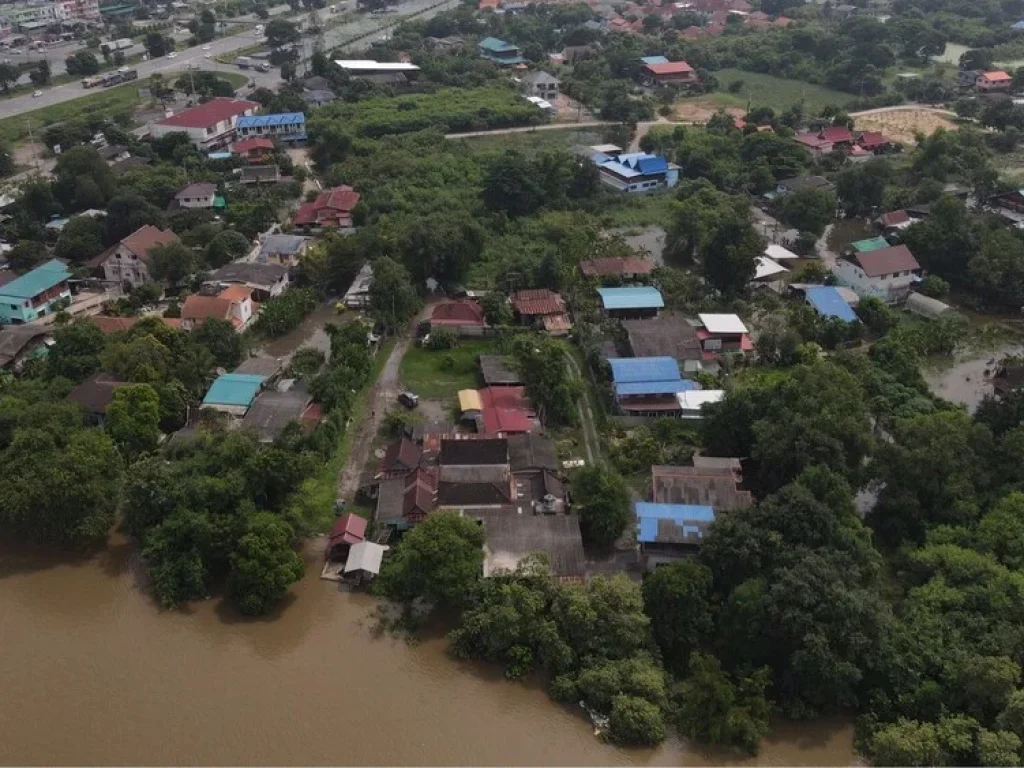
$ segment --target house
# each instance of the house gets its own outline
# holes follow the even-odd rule
[[[560,80],[554,76],[544,71],[528,73],[520,78],[526,89],[527,95],[538,97],[542,99],[551,100],[556,99],[559,92]]]
[[[880,132],[874,131],[862,131],[857,133],[854,139],[855,145],[860,148],[873,154],[877,154],[886,150],[892,146],[892,142]]]
[[[403,436],[399,441],[391,444],[386,451],[380,467],[381,476],[386,477],[403,476],[417,469],[420,465],[423,455],[421,447],[409,439]]]
[[[602,279],[600,278],[614,277],[623,280],[632,280],[650,275],[655,267],[654,261],[641,257],[623,257],[619,258],[599,258],[580,261],[580,270],[584,277]]]
[[[520,374],[507,366],[505,357],[500,355],[479,355],[478,360],[482,378],[486,386],[490,387],[497,386],[519,386],[524,383]]]
[[[367,541],[362,541],[350,547],[343,571],[345,580],[360,584],[370,581],[379,575],[384,554],[390,547]]]
[[[639,320],[623,320],[621,324],[626,333],[629,350],[635,358],[672,357],[684,372],[693,373],[702,370],[703,350],[695,327],[680,314],[673,312],[662,312],[656,317]]]
[[[456,332],[461,328],[469,328],[480,329],[486,325],[483,310],[478,302],[466,299],[443,301],[434,306],[431,314],[430,323],[431,332],[438,328],[450,328]]]
[[[861,297],[874,296],[890,303],[895,303],[904,299],[920,279],[921,267],[905,244],[866,251],[855,251],[837,260],[831,269],[839,284],[851,288]]]
[[[598,288],[597,290],[605,316],[620,319],[631,319],[655,317],[664,306],[664,300],[660,291],[652,286],[630,286],[628,287]]]
[[[647,63],[641,60],[640,79],[643,84],[648,86],[691,85],[699,83],[699,79],[695,70],[685,61],[672,62],[666,61],[658,61],[651,63]]]
[[[813,156],[819,156],[827,155],[833,152],[835,148],[832,142],[822,138],[817,134],[809,132],[797,132],[792,139],[802,146]]]
[[[711,360],[723,353],[729,352],[745,354],[753,351],[753,345],[750,339],[748,330],[740,318],[734,314],[698,314],[700,326],[697,330],[697,335],[703,349],[705,360]]]
[[[54,313],[72,299],[69,283],[71,273],[63,262],[53,259],[0,287],[0,324],[24,324]]]
[[[215,293],[201,293],[189,295],[181,308],[182,329],[190,332],[208,319],[216,318],[228,321],[241,333],[254,316],[252,297],[253,290],[245,285],[235,284],[222,289]],[[218,286],[207,286],[216,291]]]
[[[369,306],[370,299],[369,294],[369,289],[373,279],[372,264],[368,262],[363,265],[350,286],[342,298],[342,302],[346,308],[355,309],[361,309]]]
[[[332,82],[325,77],[319,75],[315,75],[304,79],[302,82],[302,86],[306,91],[319,90],[330,90],[332,87]]]
[[[493,37],[487,37],[478,43],[479,56],[500,66],[509,66],[521,64],[525,62],[519,47]]]
[[[417,468],[409,472],[388,477],[380,481],[375,510],[375,521],[379,529],[386,527],[396,530],[406,530],[421,522],[438,506],[438,474],[437,469]]]
[[[277,164],[264,164],[260,165],[251,165],[234,170],[241,184],[245,185],[250,184],[273,183],[277,183],[290,180],[290,177],[282,177],[280,173],[280,169]]]
[[[682,504],[710,506],[717,514],[750,506],[754,503],[751,492],[742,489],[742,471],[739,459],[695,456],[691,466],[651,466],[651,499],[657,503]]]
[[[266,377],[260,375],[250,374],[226,373],[217,377],[206,394],[202,402],[202,407],[211,409],[238,417],[244,417],[263,386]]]
[[[642,559],[648,572],[652,572],[659,566],[694,556],[699,549],[703,539],[716,518],[714,509],[707,505],[672,504],[647,502],[635,502],[637,539]]]
[[[259,163],[263,161],[274,154],[275,147],[272,139],[261,137],[250,137],[237,142],[231,146],[231,154],[235,155],[247,160],[251,163]]]
[[[768,244],[765,249],[763,256],[775,262],[799,259],[800,257],[795,253],[780,245],[774,244]]]
[[[131,154],[127,147],[120,145],[109,145],[96,149],[100,156],[108,166],[129,158]]]
[[[878,217],[877,222],[879,227],[884,231],[888,233],[905,230],[911,226],[914,222],[907,211],[902,209],[900,210],[888,212]]]
[[[755,273],[750,282],[765,285],[770,285],[777,286],[781,284],[782,275],[787,274],[789,270],[773,260],[764,256],[759,256],[756,261],[755,268]]]
[[[407,61],[403,62],[383,62],[363,59],[365,60],[335,60],[335,64],[353,78],[371,75],[397,73],[401,73],[406,77],[415,77],[419,71],[419,67]]]
[[[297,265],[308,249],[311,239],[304,236],[279,234],[262,235],[257,257],[258,263],[277,264],[287,267],[292,267]]]
[[[477,391],[483,430],[477,430],[483,434],[501,437],[530,432],[540,427],[535,412],[527,399],[524,387],[512,386],[501,386],[499,387],[486,387]]]
[[[617,407],[623,414],[641,416],[665,416],[678,415],[679,407],[677,393],[701,388],[696,382],[681,378],[679,365],[675,359],[667,356],[643,358],[616,358],[608,360],[611,370],[614,394]]]
[[[159,139],[174,133],[187,133],[194,146],[201,151],[227,146],[234,140],[236,123],[239,118],[253,115],[261,106],[256,102],[228,97],[216,97],[207,102],[151,124],[149,131],[152,138]]]
[[[566,304],[560,295],[547,289],[527,289],[514,292],[510,298],[514,314],[521,324],[540,325],[553,335],[563,335],[572,327],[566,309]]]
[[[217,185],[210,183],[195,183],[186,186],[175,194],[172,205],[176,209],[211,209],[217,207],[224,207],[224,199],[217,196]]]
[[[365,540],[367,525],[367,519],[353,513],[347,513],[337,519],[329,535],[326,553],[327,560],[347,560],[351,547]]]
[[[619,191],[631,193],[648,192],[667,187],[674,187],[678,181],[679,169],[662,156],[643,153],[620,154],[617,158],[595,156],[599,171],[599,178],[602,183]]]
[[[277,377],[284,367],[284,361],[280,358],[257,354],[246,358],[232,371],[236,373],[255,374],[264,376],[269,381]],[[301,382],[294,379],[286,379],[280,384],[297,385]],[[288,391],[289,387],[284,387],[278,391]]]
[[[977,90],[982,92],[1001,91],[1008,91],[1013,83],[1013,77],[1003,70],[994,70],[979,73],[975,79],[974,86]]]
[[[96,424],[102,423],[108,408],[111,403],[116,390],[129,384],[114,376],[100,371],[73,388],[66,398],[70,401],[76,403],[83,407],[90,422]]]
[[[466,509],[462,511],[466,517],[479,521],[483,529],[485,542],[484,547],[483,577],[489,578],[515,569],[526,557],[538,553],[545,554],[550,573],[559,581],[566,583],[583,583],[586,573],[586,555],[583,547],[578,516],[561,514],[519,514],[502,509]]]
[[[210,284],[236,284],[245,286],[251,290],[253,299],[262,301],[282,295],[290,284],[290,280],[288,268],[279,264],[254,262],[232,262],[212,272],[206,282]]]
[[[306,132],[305,115],[299,112],[259,115],[251,115],[239,117],[236,122],[236,136],[242,140],[249,138],[259,138],[272,139],[287,143],[294,143],[306,140],[307,136]]]
[[[508,444],[510,468],[517,490],[517,499],[530,499],[533,512],[548,514],[566,511],[566,495],[565,486],[562,480],[555,442],[551,438],[535,433],[523,433],[508,436]]]
[[[319,107],[331,103],[337,99],[336,95],[330,90],[312,89],[314,90],[304,90],[302,97],[311,107]]]
[[[803,291],[808,303],[822,318],[836,318],[849,323],[857,322],[859,319],[852,308],[846,301],[835,287],[827,286],[808,286]]]
[[[16,372],[20,372],[28,361],[45,356],[53,342],[52,327],[43,325],[29,325],[21,327],[12,327],[0,330],[0,369]]]
[[[828,126],[820,130],[817,135],[820,140],[831,143],[834,148],[849,148],[853,143],[853,135],[847,126]]]
[[[129,285],[137,287],[152,280],[150,269],[149,254],[155,247],[179,242],[177,235],[169,230],[163,230],[151,225],[144,225],[114,246],[87,263],[87,265],[102,268],[104,279],[109,282]]]
[[[303,415],[311,405],[312,399],[307,388],[303,385],[296,384],[283,391],[263,391],[257,395],[241,422],[241,428],[254,432],[262,443],[273,443],[293,421],[301,423]]]
[[[344,231],[353,230],[352,212],[360,200],[360,196],[351,186],[343,185],[323,191],[314,201],[300,205],[293,219],[293,223],[297,226],[312,229],[334,228]]]
[[[852,242],[849,247],[848,253],[864,253],[884,249],[890,247],[889,242],[884,237],[876,236],[877,237],[868,238]]]
[[[437,502],[439,507],[458,508],[473,508],[504,507],[513,503],[517,497],[509,465],[507,440],[503,438],[461,439],[450,437],[441,439],[439,455],[439,471],[437,491]]]

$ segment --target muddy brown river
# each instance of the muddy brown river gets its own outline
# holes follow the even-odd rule
[[[214,598],[179,612],[161,611],[142,587],[132,545],[116,537],[104,552],[72,561],[32,553],[0,543],[0,764],[201,764],[308,765],[336,764],[485,765],[700,765],[738,762],[735,755],[709,752],[675,740],[649,752],[620,750],[597,741],[588,722],[575,711],[551,703],[540,684],[508,683],[494,667],[456,662],[446,654],[443,636],[429,636],[416,644],[374,635],[373,599],[345,593],[317,578],[322,542],[308,547],[309,570],[281,611],[265,621],[242,620]],[[847,765],[854,761],[851,727],[843,721],[776,727],[756,763],[768,765]]]

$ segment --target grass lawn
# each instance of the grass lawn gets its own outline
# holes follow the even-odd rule
[[[610,199],[601,211],[602,224],[607,227],[640,227],[655,224],[667,227],[673,219],[672,204],[676,199],[673,189],[645,195],[635,194],[609,194]]]
[[[495,354],[495,342],[491,340],[462,341],[455,349],[435,351],[419,346],[412,346],[401,362],[400,377],[402,385],[424,398],[442,400],[453,400],[460,389],[477,388],[478,380],[476,357],[481,354]],[[455,363],[449,367],[445,364],[449,357]]]
[[[713,72],[720,84],[720,89],[706,97],[719,106],[746,108],[748,100],[753,107],[766,106],[782,112],[801,100],[805,102],[805,113],[817,113],[824,107],[830,105],[843,106],[853,99],[852,95],[825,87],[769,75],[733,69],[724,69]],[[728,85],[742,80],[742,88],[735,94],[728,92]]]
[[[579,129],[565,128],[567,129],[546,130],[503,134],[494,136],[474,137],[455,140],[473,152],[479,153],[501,151],[512,149],[528,154],[535,153],[545,149],[567,149],[575,145],[587,146],[604,143],[602,128]]]
[[[338,475],[348,460],[359,422],[364,418],[369,401],[370,390],[379,378],[382,370],[395,344],[393,337],[383,345],[375,359],[368,383],[357,395],[354,401],[348,427],[345,431],[333,456],[318,472],[304,481],[291,504],[291,509],[302,522],[304,529],[300,534],[315,535],[328,532],[335,521],[336,486]],[[350,511],[364,514],[369,510],[353,507]]]

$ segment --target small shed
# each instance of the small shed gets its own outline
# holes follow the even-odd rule
[[[380,573],[383,556],[389,547],[364,540],[352,545],[348,551],[348,555],[343,572],[346,579],[358,584],[372,580]]]
[[[347,513],[338,519],[333,527],[328,540],[327,555],[327,560],[339,560],[348,556],[351,547],[364,541],[367,525],[367,519],[352,513]]]
[[[660,291],[652,286],[630,286],[626,287],[600,288],[597,289],[605,314],[611,317],[622,318],[640,318],[656,316],[660,310],[664,308],[664,300]]]
[[[905,304],[905,309],[910,312],[931,319],[936,319],[949,312],[955,311],[953,307],[937,299],[932,298],[919,293],[910,293]]]
[[[819,315],[825,318],[837,318],[847,322],[856,322],[858,317],[850,306],[834,286],[808,286],[805,290],[805,295],[809,304],[814,308]]]
[[[202,406],[240,417],[245,415],[266,380],[262,375],[230,373],[219,376],[213,383],[202,402]]]

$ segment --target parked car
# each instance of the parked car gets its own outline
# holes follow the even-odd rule
[[[419,399],[418,395],[410,391],[403,391],[398,397],[399,402],[405,407],[410,410],[416,408],[418,405]]]
[[[41,90],[37,90],[32,93],[33,98],[41,97],[43,95],[43,91]]]
[[[167,54],[168,59],[169,58],[173,58],[172,59],[177,57],[177,52],[171,52]]]
[[[201,47],[203,51],[207,51],[211,50],[211,47],[209,45],[205,45]]]

